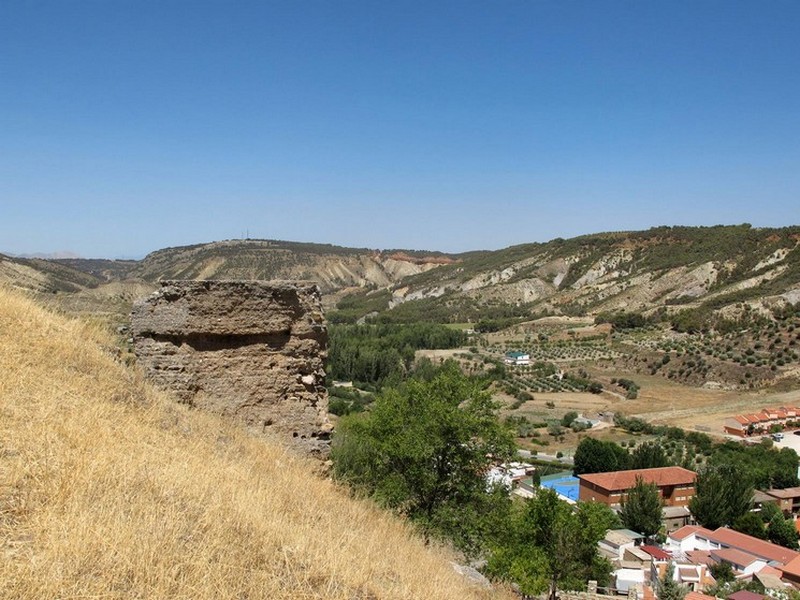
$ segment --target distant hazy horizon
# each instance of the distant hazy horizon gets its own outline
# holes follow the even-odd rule
[[[327,243],[352,247],[424,249],[458,253],[607,231],[643,230],[660,225],[751,224],[776,228],[798,222],[800,190],[800,3],[727,1],[650,3],[611,0],[604,2],[343,2],[236,3],[164,1],[160,3],[9,0],[0,11],[0,251],[18,254],[69,252],[86,257],[137,257],[161,248],[244,237]]]

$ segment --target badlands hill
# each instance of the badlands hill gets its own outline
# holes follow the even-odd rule
[[[500,592],[477,590],[455,574],[444,551],[425,546],[406,525],[365,502],[354,501],[341,488],[315,474],[317,464],[293,456],[281,446],[250,437],[234,425],[216,417],[189,409],[145,385],[136,373],[117,363],[112,342],[99,328],[48,312],[18,292],[0,288],[0,587],[0,597],[20,599],[61,598],[376,598],[474,598],[503,597]]]
[[[662,308],[668,312],[704,307],[715,310],[748,301],[771,307],[800,301],[800,226],[763,230],[744,225],[707,227],[660,227],[646,231],[596,234],[569,239],[556,239],[544,244],[526,244],[492,252],[467,256],[458,262],[406,278],[384,290],[365,290],[344,299],[340,306],[350,317],[377,311],[396,321],[432,320],[461,322],[498,317],[531,318],[547,314],[564,315],[592,315],[602,312],[626,311],[650,314]]]
[[[78,296],[67,301],[84,309],[97,302],[103,310],[113,310],[116,305],[129,306],[130,298],[153,289],[156,281],[166,279],[310,279],[320,284],[328,308],[340,305],[334,320],[354,320],[372,313],[383,313],[388,320],[412,322],[422,320],[465,322],[496,318],[533,318],[544,315],[592,315],[607,311],[671,312],[701,308],[717,311],[746,302],[755,303],[755,308],[773,308],[800,300],[800,225],[782,228],[754,228],[747,225],[696,227],[658,227],[646,231],[604,233],[516,246],[496,251],[484,251],[453,255],[436,252],[368,250],[327,245],[265,240],[235,240],[157,250],[140,261],[14,259],[0,255],[0,281],[40,292]]]
[[[335,292],[344,288],[369,286],[386,287],[408,276],[424,272],[443,264],[453,263],[458,259],[450,255],[403,250],[380,251],[339,247],[331,245],[265,240],[235,240],[160,250],[148,255],[131,271],[132,275],[148,281],[167,279],[303,279],[316,281],[324,293]]]

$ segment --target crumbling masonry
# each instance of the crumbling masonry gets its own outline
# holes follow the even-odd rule
[[[212,281],[164,281],[161,290],[134,304],[131,326],[137,362],[151,381],[172,392],[182,401],[197,407],[241,420],[250,428],[279,435],[305,451],[324,454],[327,450],[331,427],[327,419],[328,398],[325,386],[323,364],[327,347],[327,331],[323,315],[319,290],[315,283],[306,282]]]

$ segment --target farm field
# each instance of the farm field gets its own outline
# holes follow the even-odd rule
[[[724,419],[733,415],[766,407],[800,403],[800,390],[785,391],[780,388],[742,389],[725,389],[690,385],[661,376],[627,370],[600,350],[604,343],[598,339],[572,345],[531,344],[531,367],[508,367],[506,377],[501,384],[496,386],[495,397],[505,407],[502,412],[504,416],[524,417],[533,422],[560,420],[570,410],[594,419],[600,414],[619,412],[655,423],[677,426],[689,430],[695,430],[721,437]],[[491,347],[474,354],[467,348],[419,351],[417,355],[438,362],[453,358],[460,361],[465,369],[474,373],[482,368],[483,357],[498,360],[503,354]],[[589,393],[574,385],[575,378],[599,382],[604,387],[600,393]],[[613,383],[622,379],[634,380],[638,388],[635,398],[626,398],[625,390]],[[551,439],[548,450],[577,444],[571,432],[565,432],[564,443]],[[566,374],[562,381],[558,377],[559,372]],[[502,347],[515,347],[512,341]],[[542,430],[543,440],[548,438],[546,431]]]
[[[584,363],[583,368],[587,377],[604,385],[603,391],[597,394],[586,392],[568,392],[532,393],[532,398],[521,403],[518,396],[501,391],[494,396],[505,406],[501,412],[504,418],[515,420],[523,419],[537,427],[517,439],[523,449],[553,454],[560,452],[569,457],[582,438],[586,436],[626,444],[644,442],[649,436],[629,433],[613,426],[613,413],[621,413],[653,423],[679,427],[688,431],[699,431],[720,438],[724,437],[723,421],[732,415],[756,411],[767,406],[793,405],[800,404],[800,390],[789,391],[767,390],[749,391],[713,389],[694,387],[672,381],[656,375],[631,374],[619,370],[608,364],[594,365]],[[602,423],[589,430],[575,432],[563,426],[557,436],[548,425],[559,421],[571,411]],[[633,378],[639,387],[637,397],[629,400],[609,383],[624,377]]]

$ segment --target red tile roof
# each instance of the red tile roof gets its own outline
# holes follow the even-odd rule
[[[628,490],[635,485],[637,477],[641,477],[646,483],[654,483],[658,486],[685,485],[692,484],[696,478],[696,473],[687,469],[674,467],[667,467],[621,471],[578,475],[579,480],[588,482],[603,489],[610,491],[619,490]]]
[[[759,560],[763,560],[749,553],[732,548],[710,550],[710,555],[720,561],[728,562],[739,566],[746,567]]]
[[[782,572],[787,573],[796,577],[800,577],[800,555],[779,568]]]
[[[742,425],[762,423],[772,420],[777,420],[796,417],[800,412],[800,408],[796,407],[779,407],[763,408],[760,413],[756,414],[738,415],[732,417]]]
[[[693,567],[678,567],[677,570],[680,578],[683,582],[692,581],[700,581],[700,574],[697,568],[692,566]]]
[[[697,565],[703,565],[710,566],[716,564],[716,561],[711,558],[711,553],[708,551],[698,550],[696,551],[689,551],[685,552],[685,554],[690,563]]]
[[[643,545],[639,548],[647,553],[657,560],[668,560],[672,558],[672,555],[668,552],[662,549],[655,546],[649,545]]]
[[[690,591],[684,596],[684,600],[718,600],[714,596],[710,596],[699,592],[694,591]]]
[[[721,527],[713,532],[710,539],[722,545],[735,548],[741,550],[758,557],[783,564],[787,564],[795,558],[800,557],[800,553],[754,537],[723,527]]]
[[[707,539],[713,533],[712,531],[700,526],[691,525],[687,525],[676,530],[668,535],[669,538],[679,541],[685,539],[691,535],[696,533]]]
[[[791,487],[793,488],[779,489],[770,489],[766,491],[767,494],[776,498],[787,499],[800,497],[800,487]]]
[[[728,596],[728,600],[764,600],[766,596],[759,594],[746,590],[740,590]]]
[[[780,569],[767,565],[765,566],[757,572],[760,575],[773,575],[781,578],[782,573]]]

